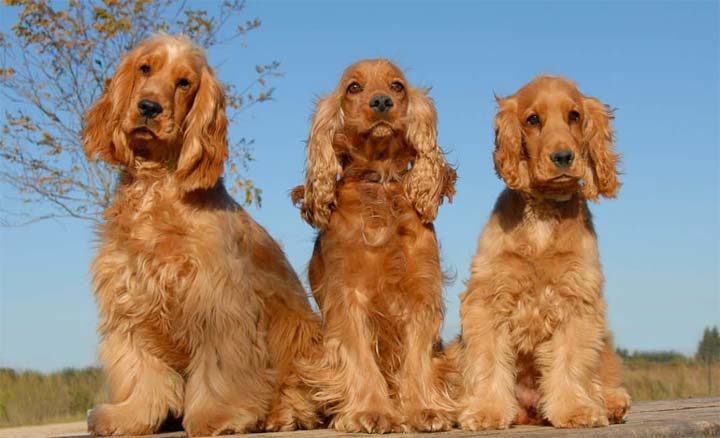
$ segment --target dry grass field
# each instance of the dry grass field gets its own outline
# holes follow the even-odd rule
[[[720,396],[720,364],[715,364],[709,371],[708,367],[691,362],[681,363],[632,363],[626,363],[623,377],[625,384],[634,400],[657,400],[683,398]],[[713,373],[710,381],[708,377],[709,372]]]
[[[84,419],[86,411],[96,403],[102,401],[102,374],[98,368],[87,368],[82,370],[70,369],[48,374],[29,371],[20,372],[7,369],[0,369],[0,427],[53,423]],[[666,363],[650,361],[634,357],[626,359],[624,379],[634,401],[716,396],[720,396],[720,364],[716,363],[712,369],[712,390],[709,389],[708,368],[686,359],[675,359]]]
[[[102,374],[98,368],[70,369],[48,374],[31,371],[16,371],[0,367],[0,427],[4,427],[72,421],[84,419],[86,411],[102,398],[103,389]]]

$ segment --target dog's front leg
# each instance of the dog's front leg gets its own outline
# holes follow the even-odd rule
[[[575,427],[592,427],[608,425],[608,417],[602,398],[599,370],[600,364],[600,355],[604,347],[604,323],[602,314],[590,313],[572,315],[555,330],[550,340],[540,345],[537,350],[536,356],[542,376],[540,380],[541,408],[547,419],[556,427],[568,428]]]
[[[151,341],[143,338],[141,334],[117,329],[103,335],[99,347],[100,359],[107,377],[110,403],[100,405],[91,411],[88,418],[88,431],[95,436],[120,435],[138,436],[155,433],[170,412],[176,416],[182,415],[184,382],[182,377],[168,365],[148,351],[147,346]]]
[[[217,305],[197,318],[197,331],[193,333],[195,346],[188,372],[185,411],[183,426],[190,436],[202,436],[232,433],[244,433],[256,430],[267,414],[274,392],[274,376],[272,372],[264,334],[261,330],[260,303],[252,301],[247,303],[226,302],[223,306]]]
[[[607,412],[608,418],[611,424],[623,423],[631,405],[631,399],[626,389],[620,385],[620,380],[621,362],[614,348],[611,335],[608,333],[605,338],[603,351],[601,357],[600,376],[603,388],[603,396]]]
[[[433,348],[438,339],[443,316],[442,297],[442,275],[439,266],[435,266],[432,273],[433,281],[428,281],[428,275],[416,275],[406,281],[407,290],[422,298],[414,303],[410,298],[406,304],[409,306],[404,335],[404,349],[405,353],[399,375],[399,393],[403,414],[412,428],[417,431],[430,432],[450,430],[453,424],[456,407],[449,394],[443,392],[444,385],[433,361]]]
[[[507,320],[503,315],[495,313],[491,307],[481,300],[474,300],[479,297],[481,291],[472,289],[473,285],[480,289],[491,286],[482,282],[471,282],[471,287],[468,291],[461,307],[462,321],[462,341],[463,349],[460,356],[460,366],[464,376],[466,395],[461,401],[461,411],[459,415],[459,422],[462,429],[472,431],[488,429],[504,429],[509,427],[516,416],[519,409],[514,390],[516,376],[515,372],[516,356],[511,340]]]
[[[347,296],[361,299],[339,301],[326,315],[325,352],[331,375],[324,383],[325,398],[337,401],[336,414],[332,423],[334,428],[340,431],[351,432],[384,433],[401,430],[401,421],[391,402],[386,382],[378,366],[375,356],[374,338],[367,317],[360,290],[348,291]]]

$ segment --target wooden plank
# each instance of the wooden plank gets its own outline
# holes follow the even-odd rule
[[[651,411],[656,412],[670,410],[679,410],[705,407],[709,408],[716,407],[714,408],[720,407],[720,398],[696,398],[692,399],[664,400],[655,401],[641,402],[633,404],[632,409],[632,413],[635,413]]]
[[[720,398],[707,398],[664,401],[642,402],[635,403],[625,424],[593,429],[556,429],[545,426],[521,426],[502,431],[465,432],[457,430],[441,433],[413,434],[390,434],[385,436],[389,438],[408,437],[437,437],[448,438],[471,437],[627,437],[631,438],[658,437],[720,437]],[[84,423],[74,423],[75,427],[74,431],[64,431],[59,433],[58,425],[7,429],[0,429],[0,438],[27,438],[55,436],[79,438],[88,438],[87,432],[81,432],[85,427]],[[250,435],[251,438],[313,438],[368,437],[368,434],[346,434],[324,429],[301,431],[286,433],[258,433]],[[187,436],[182,432],[167,433],[154,435],[151,438],[183,438]]]

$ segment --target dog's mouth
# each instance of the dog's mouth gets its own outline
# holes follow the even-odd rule
[[[141,125],[136,127],[131,131],[131,135],[139,139],[149,140],[157,137],[154,131],[146,125]]]
[[[574,182],[576,182],[580,179],[577,176],[565,173],[550,179],[548,183],[553,184],[563,185]]]
[[[385,120],[381,120],[373,124],[369,130],[371,136],[375,138],[382,138],[387,137],[393,134],[395,130],[392,124]]]
[[[546,195],[566,195],[574,193],[580,190],[581,186],[581,178],[577,176],[567,173],[558,175],[544,181],[536,181],[536,189]]]

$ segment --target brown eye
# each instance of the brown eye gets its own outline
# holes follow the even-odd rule
[[[189,88],[190,85],[190,81],[184,77],[177,82],[177,86],[181,88],[185,89]]]
[[[398,93],[401,93],[405,89],[404,85],[400,82],[398,81],[394,81],[390,86],[392,90]]]
[[[347,89],[347,92],[352,94],[359,93],[361,90],[362,92],[362,86],[358,83],[356,82],[354,82],[350,84]]]
[[[140,66],[140,69],[139,69],[142,74],[148,76],[151,70],[149,65],[145,64],[144,64]]]
[[[531,114],[526,120],[526,122],[530,125],[537,125],[540,123],[540,119],[539,118],[536,114]]]
[[[578,112],[579,111],[571,110],[568,115],[568,119],[570,123],[578,122],[580,119],[580,113]]]

